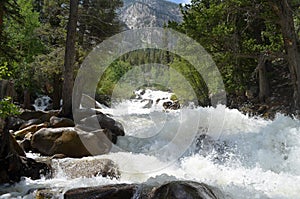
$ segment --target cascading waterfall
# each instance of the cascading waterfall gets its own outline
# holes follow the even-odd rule
[[[58,171],[53,179],[32,180],[25,178],[19,183],[12,186],[0,186],[0,193],[9,192],[0,196],[0,198],[11,198],[16,197],[31,198],[35,195],[28,190],[39,188],[63,189],[63,192],[72,188],[93,186],[120,183],[147,183],[160,182],[177,179],[203,182],[219,188],[228,198],[239,199],[267,198],[282,199],[299,199],[300,187],[300,121],[278,114],[274,120],[268,120],[246,116],[236,110],[221,106],[207,108],[199,107],[186,107],[179,110],[165,110],[162,106],[163,102],[170,100],[171,94],[167,92],[146,90],[145,92],[138,91],[137,98],[120,102],[113,104],[113,108],[101,109],[104,113],[113,114],[115,119],[121,122],[125,128],[126,136],[119,138],[117,145],[110,154],[98,156],[81,158],[81,161],[100,159],[111,159],[119,166],[121,174],[120,179],[110,179],[99,176],[70,178],[59,168],[60,162],[66,160],[54,160]],[[186,140],[191,137],[195,138],[192,140]],[[36,156],[36,154],[27,154],[31,156]],[[184,147],[180,147],[183,142]]]

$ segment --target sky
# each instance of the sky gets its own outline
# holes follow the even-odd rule
[[[175,3],[179,3],[177,4],[182,3],[190,3],[191,0],[167,0]]]

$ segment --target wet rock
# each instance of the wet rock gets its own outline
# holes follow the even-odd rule
[[[166,184],[160,186],[158,185],[149,185],[143,184],[139,185],[135,184],[121,184],[102,186],[83,188],[79,188],[70,190],[65,193],[64,196],[65,199],[85,198],[104,199],[120,199],[118,198],[127,199],[135,198],[142,199],[225,199],[224,195],[222,194],[220,190],[211,186],[201,183],[189,181],[173,181]]]
[[[112,145],[110,141],[107,137],[104,130],[99,130],[92,132],[85,132],[80,129],[71,127],[65,128],[44,128],[35,133],[32,137],[31,143],[32,147],[41,153],[45,155],[51,156],[57,154],[63,154],[69,157],[81,157],[93,155],[98,155],[108,153],[110,150]]]
[[[73,189],[68,191],[64,194],[64,198],[67,199],[89,198],[98,199],[132,199],[137,189],[137,185],[119,184],[116,185],[111,185],[94,187],[84,188]]]
[[[53,115],[50,119],[50,126],[54,128],[67,127],[74,127],[75,125],[73,121],[74,120],[72,120],[68,118],[61,118],[54,116]]]
[[[30,133],[33,134],[39,130],[43,128],[49,127],[48,126],[48,124],[46,123],[41,123],[43,124],[33,125],[29,126],[21,130],[15,132],[14,134],[16,138],[17,139],[21,140],[25,138],[26,135]]]
[[[98,114],[102,114],[101,111],[97,110],[95,110],[87,108],[88,109],[82,108],[84,109],[78,109],[73,113],[74,115],[74,120],[76,117],[76,121],[79,121],[84,119]]]
[[[163,107],[166,109],[176,110],[180,108],[180,104],[179,101],[168,101],[163,103]]]
[[[145,99],[140,102],[143,102],[147,101],[147,104],[142,107],[145,108],[151,108],[153,104],[153,100],[149,99]]]
[[[150,199],[170,199],[168,198],[177,199],[188,199],[186,198],[193,199],[226,199],[223,195],[220,190],[211,186],[201,183],[189,181],[174,181],[161,186],[155,189],[151,195]]]
[[[11,134],[10,135],[7,125],[0,134],[0,184],[5,183],[11,183],[20,181],[22,176],[29,177],[33,179],[39,179],[42,174],[45,175],[49,172],[49,168],[47,164],[43,163],[36,162],[35,160],[25,157],[25,154]],[[5,123],[9,123],[8,122],[7,118]]]
[[[110,177],[108,178],[112,179],[119,179],[120,177],[120,172],[118,166],[112,160],[106,159],[93,159],[87,158],[77,159],[73,159],[67,158],[69,159],[52,160],[52,162],[53,176],[54,176],[59,172],[63,171],[66,176],[66,177],[71,178],[87,177],[88,178],[96,176]]]
[[[93,98],[88,95],[84,94],[82,94],[81,102],[81,106],[85,108],[95,108],[100,109],[102,108],[100,103]]]
[[[60,197],[58,195],[59,193],[63,191],[64,190],[61,190],[57,191],[59,190],[44,189],[40,189],[35,191],[36,192],[35,195],[35,199],[59,199]]]

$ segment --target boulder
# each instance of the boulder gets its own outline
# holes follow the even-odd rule
[[[73,121],[74,120],[72,120],[68,118],[61,118],[54,116],[53,115],[50,119],[50,126],[54,128],[67,127],[74,127],[75,125]]]
[[[25,157],[26,155],[23,150],[14,137],[10,134],[9,137],[10,144],[10,148],[18,154],[16,155],[23,156]]]
[[[63,154],[69,157],[74,157],[76,158],[93,155],[98,155],[108,153],[110,150],[112,145],[111,141],[107,138],[105,130],[100,130],[92,132],[86,132],[80,129],[71,127],[65,128],[44,128],[35,133],[32,137],[31,142],[32,147],[38,151],[42,154],[50,156],[57,154]]]
[[[50,118],[53,116],[58,116],[59,112],[59,110],[43,111],[37,111],[25,110],[19,115],[19,119],[20,118],[27,121],[33,119],[40,119],[42,123],[43,122],[49,122]]]
[[[6,125],[8,125],[8,129],[11,130],[15,131],[19,130],[19,129],[25,122],[26,121],[16,117],[11,117],[9,121],[9,124]]]
[[[60,198],[59,195],[60,194],[64,191],[60,189],[51,190],[53,189],[45,188],[41,188],[43,189],[34,190],[30,190],[31,192],[35,192],[35,197],[33,198],[38,199],[58,199]]]
[[[49,127],[48,126],[48,124],[46,123],[41,123],[43,124],[33,125],[29,126],[21,130],[15,132],[14,134],[16,138],[17,139],[21,140],[25,138],[26,135],[30,133],[33,134],[39,130],[43,128]]]
[[[0,134],[0,163],[1,161],[0,168],[0,184],[5,183],[11,183],[20,181],[22,176],[27,177],[34,179],[39,179],[42,174],[45,175],[49,172],[49,168],[47,164],[43,163],[36,162],[35,160],[25,157],[25,154],[20,147],[12,135],[11,136],[8,129],[6,125],[3,130]],[[5,123],[8,124],[8,119],[6,119]]]
[[[19,130],[21,130],[28,127],[33,125],[37,125],[43,123],[40,119],[31,119],[27,121],[26,121],[20,126]]]
[[[186,198],[195,199],[226,199],[223,195],[220,190],[211,186],[201,183],[190,181],[174,181],[163,185],[157,188],[150,194],[150,198],[153,199],[167,199],[171,198],[174,199],[188,199]]]
[[[124,129],[121,123],[109,117],[102,113],[100,113],[87,118],[86,118],[80,121],[81,126],[85,126],[95,130],[100,129],[98,128],[105,129],[109,129],[112,133],[113,135],[118,136],[124,136],[125,134]]]
[[[177,101],[167,101],[163,103],[163,107],[166,109],[176,110],[180,108],[180,104],[179,101],[175,100]]]
[[[146,102],[147,100],[147,104],[142,107],[145,108],[151,108],[153,104],[153,100],[149,99],[145,99],[140,102]]]
[[[81,109],[77,109],[77,110],[73,112],[74,120],[76,117],[76,121],[79,121],[86,118],[93,116],[93,115],[102,114],[102,112],[96,109],[97,110],[95,110],[88,108],[83,108]]]
[[[100,103],[93,98],[86,94],[82,94],[81,102],[80,103],[82,107],[87,108],[92,108],[101,109],[102,107]]]
[[[217,189],[208,185],[201,183],[189,181],[173,181],[166,184],[162,185],[158,187],[153,187],[153,185],[141,184],[142,185],[132,184],[119,184],[102,186],[72,189],[68,191],[64,194],[64,199],[90,198],[99,199],[120,199],[118,198],[127,199],[135,198],[144,199],[225,199],[222,193]]]
[[[28,152],[32,150],[31,143],[30,139],[25,139],[20,142],[19,143],[20,147],[26,152]]]
[[[85,158],[77,159],[73,159],[67,158],[69,159],[53,160],[52,161],[52,171],[53,176],[56,176],[58,172],[64,171],[63,172],[66,177],[73,179],[83,177],[90,178],[94,176],[99,176],[108,177],[111,179],[119,179],[120,177],[120,172],[117,165],[112,160],[106,159],[95,159]]]
[[[64,194],[64,198],[67,199],[89,198],[100,199],[132,199],[138,187],[137,185],[123,184],[118,184],[116,185],[111,185],[94,187],[82,188],[73,189],[68,191]]]

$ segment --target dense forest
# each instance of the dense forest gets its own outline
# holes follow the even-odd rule
[[[300,109],[300,3],[296,0],[283,0],[279,1],[265,0],[193,0],[190,4],[180,5],[183,17],[183,21],[179,23],[170,21],[166,27],[179,31],[196,40],[212,55],[215,62],[222,75],[226,90],[228,107],[240,108],[245,104],[252,105],[251,109],[271,109],[273,105],[278,107],[276,111],[283,109],[288,113],[294,113]],[[18,103],[24,108],[29,108],[35,98],[40,95],[49,95],[53,100],[53,108],[57,110],[60,106],[60,98],[64,103],[62,111],[65,116],[70,116],[72,88],[76,72],[87,54],[99,43],[109,37],[124,30],[124,25],[118,20],[118,10],[123,4],[121,0],[76,0],[72,1],[62,0],[6,0],[0,2],[0,78],[15,86],[16,93],[9,93],[14,103]],[[214,94],[209,93],[201,77],[194,72],[194,68],[185,60],[174,54],[154,49],[143,49],[123,55],[112,64],[101,79],[97,91],[98,96],[111,95],[117,81],[134,66],[150,63],[159,63],[168,67],[180,72],[191,84],[197,95],[197,100],[201,106],[210,105],[209,96]],[[142,73],[149,73],[155,76],[160,70],[150,71],[146,68],[140,68]],[[176,76],[171,74],[165,81],[171,84]],[[180,85],[173,85],[179,88],[178,92],[184,92],[185,88],[180,89]]]

